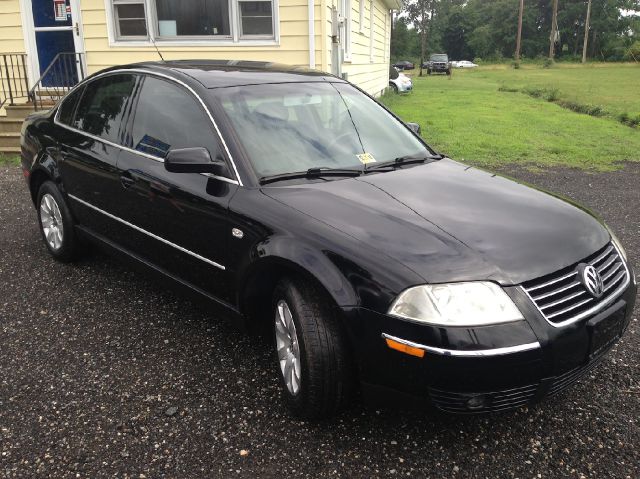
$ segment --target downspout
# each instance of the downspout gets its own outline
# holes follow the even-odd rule
[[[315,56],[315,23],[314,0],[308,0],[308,28],[309,60],[309,68],[314,69],[316,65]]]

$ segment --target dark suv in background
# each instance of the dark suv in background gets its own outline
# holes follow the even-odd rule
[[[438,73],[444,73],[447,75],[451,75],[451,64],[449,61],[447,54],[432,54],[427,62],[423,63],[423,68],[426,68],[429,75],[433,72]]]

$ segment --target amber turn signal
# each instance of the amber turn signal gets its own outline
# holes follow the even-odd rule
[[[393,340],[388,338],[385,338],[388,347],[390,348],[409,355],[418,357],[423,358],[425,351],[422,349],[404,344]]]

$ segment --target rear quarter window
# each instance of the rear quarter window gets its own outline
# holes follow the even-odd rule
[[[84,85],[74,90],[63,99],[60,106],[59,105],[58,121],[66,125],[72,125],[75,112],[78,101],[82,94],[84,90]]]

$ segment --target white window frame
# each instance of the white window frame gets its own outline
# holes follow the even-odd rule
[[[113,25],[115,37],[122,41],[137,40],[149,38],[149,27],[148,22],[149,14],[146,0],[111,0],[112,5]],[[116,5],[143,5],[145,25],[147,32],[146,36],[133,36],[121,35],[119,32],[119,22]]]
[[[161,37],[159,33],[155,0],[104,0],[107,17],[107,22],[109,45],[115,47],[148,46],[159,45],[201,46],[230,45],[257,46],[276,46],[280,44],[279,11],[279,0],[252,0],[256,1],[270,1],[272,5],[272,25],[273,35],[241,35],[240,1],[253,1],[251,0],[229,0],[229,15],[230,35],[204,36],[189,36]],[[130,3],[135,4],[144,3],[147,26],[147,37],[118,37],[117,17],[114,4]]]
[[[365,0],[359,0],[359,33],[364,34],[364,30],[365,10]]]
[[[275,6],[275,2],[272,0],[235,0],[235,3],[237,3],[237,12],[238,22],[237,27],[239,30],[239,37],[242,39],[271,39],[275,33],[275,20],[274,22],[275,14],[274,10]],[[256,34],[247,34],[245,35],[242,31],[242,18],[240,4],[246,2],[252,2],[250,1],[256,2],[271,3],[271,9],[272,29],[273,35]]]

